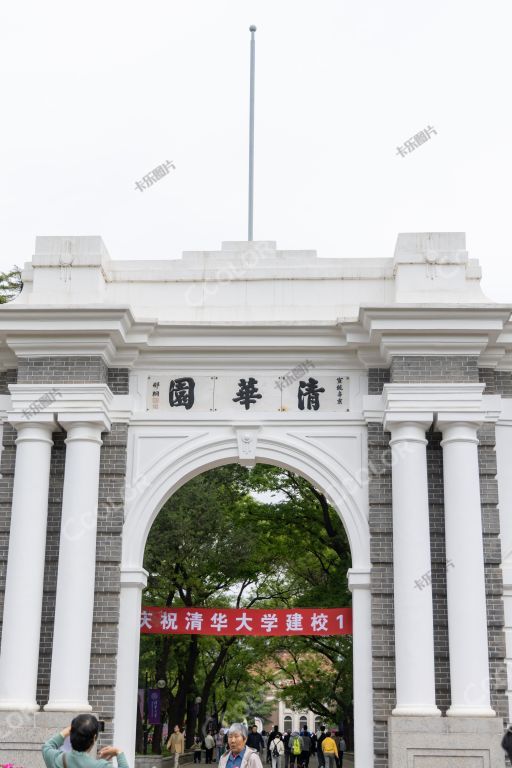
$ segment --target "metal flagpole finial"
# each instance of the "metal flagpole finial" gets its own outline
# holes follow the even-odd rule
[[[256,30],[256,25],[251,25],[249,29],[251,33],[250,68],[250,109],[249,142],[249,200],[248,223],[248,241],[253,241],[253,214],[254,192],[254,101],[255,79],[255,39],[254,34]]]

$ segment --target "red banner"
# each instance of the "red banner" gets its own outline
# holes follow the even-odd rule
[[[343,635],[352,633],[352,608],[244,609],[196,608],[181,607],[177,608],[143,607],[141,611],[140,629],[142,634],[171,634],[270,636],[317,635]]]

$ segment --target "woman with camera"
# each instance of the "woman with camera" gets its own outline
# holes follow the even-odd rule
[[[103,747],[99,752],[100,759],[96,760],[89,754],[96,743],[100,729],[100,723],[95,716],[88,714],[81,714],[74,718],[70,726],[65,728],[59,733],[49,739],[42,747],[43,758],[47,768],[111,768],[110,759],[116,755],[119,768],[129,768],[123,749],[111,746]],[[60,749],[68,735],[70,739],[72,751],[65,753]]]

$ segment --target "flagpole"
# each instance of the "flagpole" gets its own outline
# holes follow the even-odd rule
[[[253,241],[253,215],[254,193],[254,102],[255,80],[255,39],[254,34],[257,26],[251,25],[249,29],[251,33],[250,60],[250,108],[249,131],[249,199],[248,222],[248,241]]]

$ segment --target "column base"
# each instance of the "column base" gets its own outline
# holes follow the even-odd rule
[[[496,713],[491,707],[475,706],[451,706],[445,714],[449,717],[477,717],[492,718],[496,717]]]
[[[14,700],[0,700],[0,711],[15,712],[13,711],[22,712],[37,712],[40,708],[37,702]]]
[[[504,764],[504,753],[501,747],[501,741],[503,734],[503,722],[501,718],[449,717],[402,717],[390,716],[388,722],[389,768],[422,768],[428,766],[442,766],[442,768],[460,768],[460,766],[500,766]]]
[[[84,713],[88,712],[92,712],[92,706],[87,702],[59,701],[52,702],[50,701],[43,707],[43,711],[48,712],[80,712]]]
[[[392,717],[441,717],[441,711],[435,706],[406,706],[404,707],[398,707],[392,710]]]

